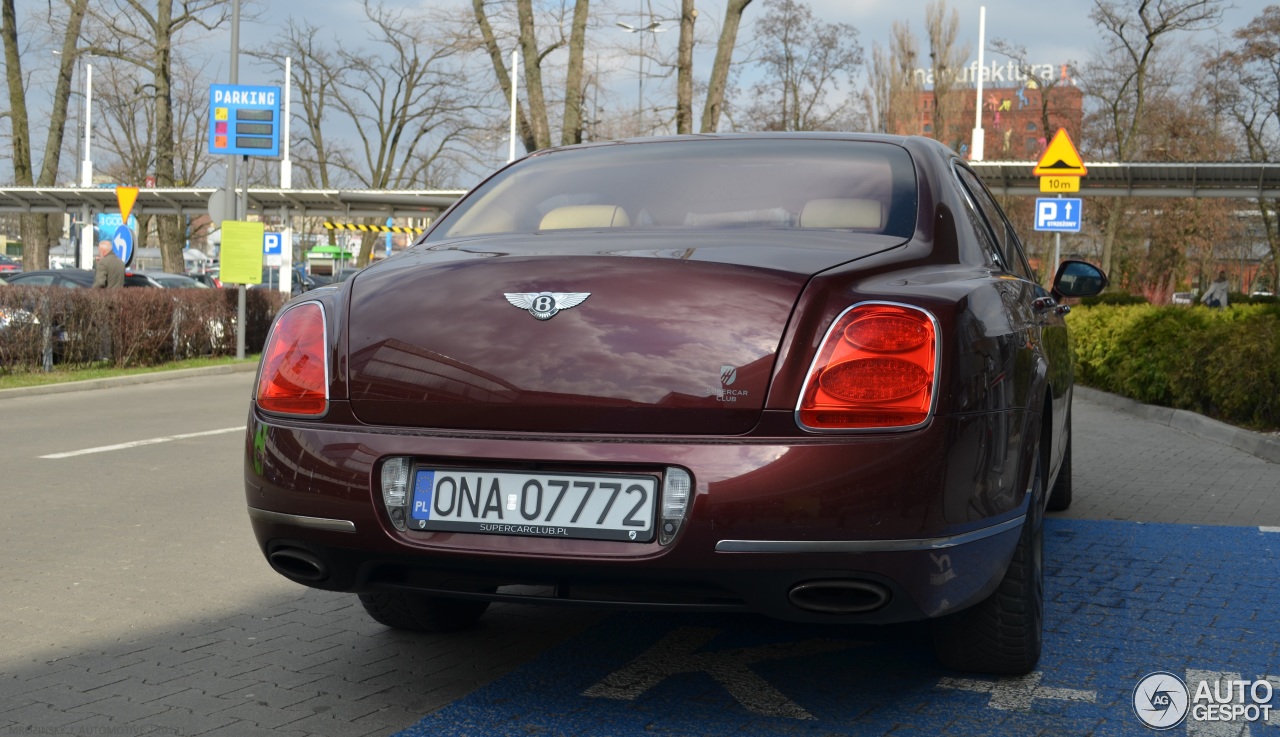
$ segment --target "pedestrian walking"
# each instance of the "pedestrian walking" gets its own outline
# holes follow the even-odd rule
[[[1228,305],[1228,297],[1229,285],[1225,270],[1221,270],[1215,280],[1211,282],[1207,290],[1201,298],[1201,302],[1212,308],[1226,308]]]
[[[104,239],[98,242],[99,256],[95,264],[95,275],[93,287],[98,288],[105,288],[124,287],[125,265],[114,251],[110,240]]]

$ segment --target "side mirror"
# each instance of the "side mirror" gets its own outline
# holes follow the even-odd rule
[[[1054,291],[1064,297],[1085,297],[1097,295],[1109,284],[1108,279],[1101,269],[1089,263],[1081,261],[1064,261],[1061,265],[1054,281]]]

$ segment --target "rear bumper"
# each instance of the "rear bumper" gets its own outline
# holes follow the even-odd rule
[[[890,436],[672,439],[501,436],[489,434],[439,434],[343,425],[280,422],[251,412],[247,441],[246,492],[253,528],[265,555],[281,574],[316,588],[353,592],[405,589],[458,597],[585,606],[716,611],[752,610],[782,619],[805,622],[897,622],[938,616],[972,605],[994,591],[1011,558],[1026,510],[1024,460],[1018,442],[993,443],[992,427],[1022,429],[1029,421],[1021,412],[936,419],[923,430]],[[443,462],[478,462],[586,470],[684,468],[693,476],[695,490],[685,522],[671,545],[440,532],[400,532],[390,524],[375,483],[380,459],[391,454]],[[803,586],[814,582],[884,599],[864,611],[815,609]]]

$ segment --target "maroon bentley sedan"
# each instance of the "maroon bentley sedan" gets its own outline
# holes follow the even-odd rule
[[[471,626],[494,600],[653,610],[752,611],[795,622],[868,624],[930,619],[939,660],[949,668],[996,673],[1027,673],[1039,658],[1042,626],[1042,513],[1070,504],[1072,359],[1063,299],[1099,293],[1107,278],[1088,263],[1067,261],[1046,290],[1030,267],[1014,228],[979,179],[953,152],[928,139],[844,134],[757,134],[644,139],[542,150],[499,171],[448,210],[415,245],[335,286],[298,296],[278,315],[264,354],[247,424],[246,495],[254,532],[271,567],[294,582],[357,594],[372,618],[394,628],[442,631]]]

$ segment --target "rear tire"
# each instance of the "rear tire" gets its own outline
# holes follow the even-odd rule
[[[395,591],[360,594],[359,599],[368,614],[379,623],[395,629],[412,631],[435,632],[450,632],[465,629],[475,624],[490,605],[489,601],[456,599]]]
[[[1068,440],[1059,472],[1049,496],[1047,507],[1047,511],[1063,511],[1068,509],[1071,505],[1073,498],[1072,471],[1072,441],[1069,421],[1067,428]]]
[[[991,596],[969,609],[932,621],[935,655],[943,666],[955,670],[1004,675],[1026,674],[1034,668],[1041,654],[1043,619],[1043,516],[1040,510],[1043,482],[1038,464],[1026,521],[1005,576]]]

